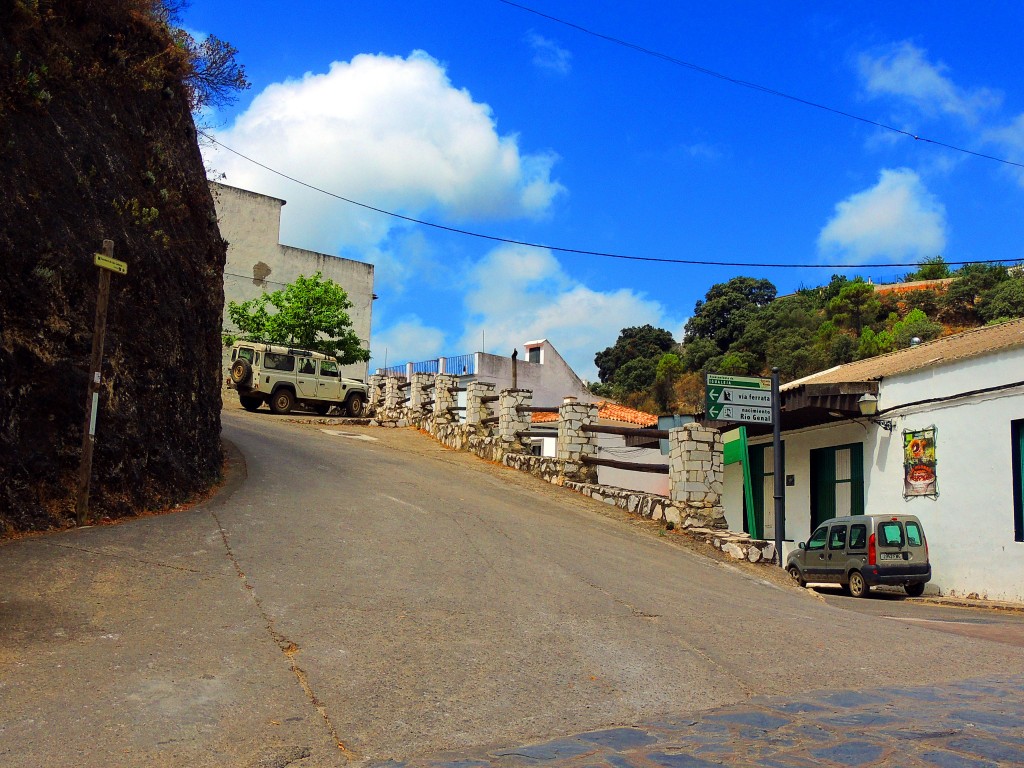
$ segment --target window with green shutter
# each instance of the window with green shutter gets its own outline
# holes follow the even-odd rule
[[[811,529],[815,528],[826,520],[839,516],[864,514],[863,459],[863,446],[859,443],[844,445],[812,450],[810,454],[811,484]]]

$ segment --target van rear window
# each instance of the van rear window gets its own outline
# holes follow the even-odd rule
[[[866,549],[866,526],[863,524],[856,524],[851,526],[849,548],[855,550]]]
[[[905,545],[902,525],[898,522],[884,522],[879,525],[878,530],[879,545],[886,546],[901,547]]]
[[[913,547],[919,547],[923,545],[923,535],[919,525],[915,522],[909,520],[906,524],[906,534],[909,545]]]

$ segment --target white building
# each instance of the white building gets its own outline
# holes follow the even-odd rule
[[[582,402],[595,402],[600,399],[592,394],[584,383],[548,340],[527,341],[523,346],[523,354],[518,354],[515,362],[516,388],[533,390],[532,404],[538,406],[558,406],[566,396],[575,397]],[[509,357],[479,352],[415,363],[410,362],[375,371],[400,376],[409,376],[414,372],[445,373],[460,377],[463,386],[472,380],[494,384],[496,392],[513,387],[513,362],[510,351]]]
[[[928,540],[934,575],[929,589],[962,596],[974,594],[994,600],[1024,601],[1024,319],[933,340],[911,348],[833,368],[784,385],[781,392],[785,490],[787,554],[825,519],[846,514],[914,514],[922,520]],[[771,428],[748,427],[752,510],[759,536],[774,537]],[[742,463],[727,465],[724,499],[729,527],[734,530],[749,530],[744,504]],[[877,414],[861,417],[860,401],[877,397]]]
[[[215,182],[210,182],[221,235],[228,243],[224,277],[225,300],[223,326],[227,334],[236,331],[226,313],[229,301],[242,302],[283,288],[301,275],[309,277],[317,272],[341,286],[347,293],[352,306],[349,312],[353,330],[365,346],[369,347],[373,293],[374,267],[370,264],[283,245],[279,242],[281,213],[287,201]],[[367,372],[367,363],[356,363],[342,368],[342,376],[365,379]],[[229,361],[225,353],[225,369]]]

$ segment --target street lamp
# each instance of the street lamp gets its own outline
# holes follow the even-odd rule
[[[892,432],[895,428],[895,423],[891,420],[884,420],[873,418],[877,413],[878,405],[878,397],[870,393],[866,393],[858,399],[858,407],[861,415],[867,417],[875,424],[881,427],[888,432]]]

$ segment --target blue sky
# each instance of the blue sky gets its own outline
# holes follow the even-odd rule
[[[571,248],[660,258],[799,264],[914,262],[941,253],[947,260],[1024,259],[1024,169],[959,153],[706,75],[595,37],[496,0],[286,3],[252,0],[244,4],[195,0],[182,21],[195,34],[212,33],[235,44],[253,85],[232,107],[203,116],[217,140],[279,171],[347,198],[416,218],[505,238]],[[533,0],[535,10],[701,67],[973,151],[1024,163],[1023,5],[1017,2],[896,4],[705,3]],[[409,224],[317,193],[210,146],[205,161],[230,184],[284,198],[282,242],[376,264],[372,365],[479,351],[507,354],[526,341],[547,337],[586,379],[594,377],[593,354],[613,343],[621,327],[650,323],[667,328],[680,340],[684,323],[711,284],[742,274],[771,279],[781,293],[827,281],[833,270],[890,281],[908,269],[795,269],[687,266],[618,260],[506,245]]]

